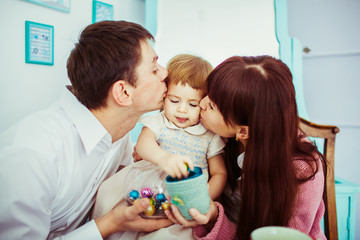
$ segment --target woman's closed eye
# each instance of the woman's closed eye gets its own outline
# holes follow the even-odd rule
[[[215,109],[214,108],[211,102],[210,101],[208,105],[211,110]]]

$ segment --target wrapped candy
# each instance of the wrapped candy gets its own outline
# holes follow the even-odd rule
[[[164,203],[162,202],[166,201],[166,198],[165,194],[161,193],[159,193],[155,195],[155,200],[160,203]]]
[[[144,212],[146,216],[152,216],[155,212],[156,211],[155,206],[151,205],[144,211],[146,212]]]
[[[129,199],[132,201],[134,201],[140,198],[140,194],[137,190],[133,190],[131,191],[130,191],[129,195]]]
[[[148,197],[146,198],[151,198],[154,194],[152,190],[150,189],[152,188],[146,187],[144,188],[142,188],[141,191],[141,195],[143,198]]]
[[[166,218],[163,206],[168,209],[169,207],[167,200],[164,182],[166,177],[166,173],[162,171],[159,167],[149,162],[145,161],[141,161],[136,163],[129,171],[124,181],[125,187],[124,189],[127,191],[126,202],[130,205],[134,204],[137,199],[145,198],[149,198],[150,202],[149,208],[144,211],[145,212],[139,215],[144,218]]]

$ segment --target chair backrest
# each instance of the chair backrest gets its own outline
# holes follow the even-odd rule
[[[325,182],[324,200],[326,211],[325,209],[324,222],[325,234],[328,240],[337,240],[338,238],[337,218],[336,209],[335,188],[334,165],[335,135],[340,131],[338,127],[334,126],[326,125],[321,125],[313,123],[302,118],[300,118],[300,128],[307,136],[312,137],[320,138],[324,139],[324,146],[323,153],[327,160],[327,172]]]

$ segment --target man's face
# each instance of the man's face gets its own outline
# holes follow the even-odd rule
[[[137,77],[137,82],[133,97],[133,106],[140,112],[146,112],[156,110],[160,108],[163,103],[163,99],[166,95],[167,88],[164,80],[167,76],[167,70],[163,67],[157,63],[158,57],[153,49],[147,41],[143,41],[141,44],[141,50],[142,56],[139,64],[135,70]]]

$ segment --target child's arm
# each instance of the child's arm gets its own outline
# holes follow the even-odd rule
[[[137,154],[141,156],[145,160],[149,161],[157,165],[170,175],[172,177],[182,178],[182,176],[187,177],[188,173],[188,170],[184,163],[186,163],[191,170],[193,170],[194,166],[192,162],[189,158],[183,156],[172,154],[163,149],[158,145],[156,135],[152,130],[147,127],[143,127],[143,128],[140,134],[137,142],[136,147]]]
[[[224,189],[226,185],[227,179],[227,173],[226,168],[222,154],[218,154],[208,159],[209,173],[210,178],[209,183],[209,194],[211,198],[211,199],[215,200],[216,199],[220,196]]]

